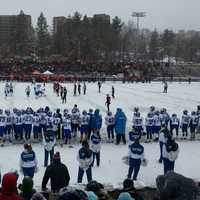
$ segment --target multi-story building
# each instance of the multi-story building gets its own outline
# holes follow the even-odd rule
[[[19,15],[0,15],[0,46],[4,45],[2,44],[7,44],[12,38],[14,34],[15,34],[17,30],[23,27],[24,30],[22,31],[24,32],[28,35],[31,33],[32,29],[31,20],[31,16],[29,15],[24,14],[22,10]]]
[[[94,14],[93,17],[93,19],[95,19],[102,22],[108,24],[106,23],[110,24],[110,16],[106,14]]]
[[[59,17],[54,17],[53,20],[53,33],[55,34],[58,30],[62,30],[62,27],[63,29],[65,22],[70,18],[67,18],[63,16],[57,16]],[[106,23],[106,24],[110,24],[110,16],[105,14],[96,14],[94,15],[92,16],[94,17],[88,17],[88,19],[90,22],[94,19],[99,22]]]
[[[60,31],[61,27],[62,29],[67,18],[63,16],[57,16],[59,17],[54,17],[53,20],[53,31],[54,35],[59,29]]]

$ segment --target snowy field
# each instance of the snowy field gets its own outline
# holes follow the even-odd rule
[[[28,99],[25,94],[25,89],[29,83],[14,83],[14,96],[6,99],[4,97],[4,87],[5,83],[0,83],[0,93],[1,99],[0,104],[0,108],[25,108],[30,105],[34,110],[47,105],[53,109],[59,108],[63,109],[66,108],[71,109],[75,103],[80,109],[80,110],[92,108],[99,108],[104,119],[104,117],[106,112],[105,101],[106,94],[111,93],[111,86],[114,85],[116,98],[111,103],[111,109],[114,113],[117,107],[121,107],[127,115],[128,120],[127,133],[131,126],[132,115],[134,106],[138,106],[143,117],[145,117],[151,105],[153,105],[159,109],[165,106],[171,115],[174,111],[179,117],[184,109],[188,109],[189,111],[196,110],[196,106],[200,104],[200,83],[193,83],[190,85],[187,83],[169,83],[168,94],[162,94],[163,86],[160,82],[148,84],[137,83],[131,84],[114,83],[110,82],[102,85],[102,91],[99,95],[96,83],[91,83],[87,85],[87,95],[83,95],[74,97],[72,93],[73,91],[73,84],[62,84],[67,86],[68,92],[67,101],[66,105],[62,104],[60,99],[53,92],[53,84],[46,84],[46,92],[47,96],[35,99],[33,92]],[[128,146],[121,145],[117,146],[113,144],[103,144],[101,154],[101,164],[99,168],[95,167],[93,169],[93,179],[105,183],[111,184],[116,187],[120,185],[122,181],[126,178],[129,167],[122,162],[122,157],[127,155]],[[200,176],[199,172],[200,166],[200,153],[199,149],[200,143],[199,141],[191,142],[187,141],[179,142],[180,148],[180,154],[175,166],[175,171],[181,173],[186,176],[193,178],[200,181]],[[141,168],[138,178],[138,185],[142,184],[150,186],[155,186],[155,179],[158,175],[163,173],[163,165],[158,163],[157,161],[159,157],[159,147],[157,143],[153,143],[151,144],[144,144],[145,150],[145,157],[149,160],[147,167],[141,167]],[[20,154],[23,150],[23,146],[19,145],[0,147],[0,164],[1,172],[4,173],[11,169],[15,169],[19,170],[19,160]],[[68,167],[71,178],[70,183],[75,184],[77,180],[78,167],[78,163],[76,160],[77,153],[80,146],[78,144],[73,148],[56,146],[54,151],[60,151],[62,160]],[[34,180],[36,186],[40,186],[45,169],[43,166],[44,154],[43,146],[40,144],[33,144],[33,148],[36,153],[39,163],[39,172],[35,175]],[[102,130],[102,134],[105,134],[105,124]],[[84,181],[86,184],[86,179],[84,176]]]

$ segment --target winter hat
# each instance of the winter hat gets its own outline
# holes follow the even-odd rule
[[[122,109],[121,108],[117,108],[117,112],[122,112]]]
[[[58,152],[56,152],[53,157],[53,160],[58,161],[60,161],[60,153]]]
[[[46,198],[40,193],[36,193],[32,196],[31,200],[46,200]]]
[[[119,195],[118,200],[134,200],[134,198],[132,198],[130,194],[127,192],[123,192]]]
[[[98,109],[95,110],[95,115],[98,115],[100,112],[100,110]]]
[[[1,193],[6,195],[10,195],[14,193],[16,193],[17,189],[17,178],[16,174],[11,172],[12,173],[8,173],[4,174],[2,182],[2,186]]]
[[[20,190],[25,193],[29,193],[32,192],[33,186],[33,182],[32,178],[27,176],[28,177],[24,177],[22,182],[22,186],[21,186]]]
[[[89,191],[93,191],[94,192],[99,191],[99,190],[104,188],[102,184],[97,182],[98,181],[93,180],[89,182],[86,186],[86,190]]]
[[[95,193],[91,191],[92,192],[87,192],[88,198],[88,200],[98,200],[98,198]]]
[[[132,189],[134,189],[134,181],[132,179],[128,179],[128,178],[124,180],[123,185],[123,189],[126,191]]]

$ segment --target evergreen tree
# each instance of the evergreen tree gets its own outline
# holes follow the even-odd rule
[[[170,56],[174,56],[175,52],[175,35],[173,31],[167,29],[165,30],[164,31],[164,32],[162,36],[162,44],[164,55],[166,55],[170,57]]]
[[[149,46],[149,52],[150,60],[151,58],[154,62],[155,59],[158,59],[159,51],[159,46],[160,42],[159,39],[159,35],[157,31],[158,30],[154,30],[151,35]]]
[[[119,17],[115,16],[112,20],[111,29],[112,27],[111,31],[111,35],[110,33],[111,39],[110,37],[110,42],[112,46],[111,47],[111,51],[112,51],[114,55],[113,54],[114,58],[117,54],[116,53],[121,51],[122,38],[121,35],[122,28],[124,24]]]
[[[36,30],[37,36],[37,50],[39,57],[43,58],[43,57],[47,55],[50,45],[50,35],[48,29],[47,21],[43,13],[41,12],[40,16],[38,17]]]

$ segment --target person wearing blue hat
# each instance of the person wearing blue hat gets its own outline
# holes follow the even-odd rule
[[[119,196],[117,200],[134,200],[128,192],[122,192]]]

